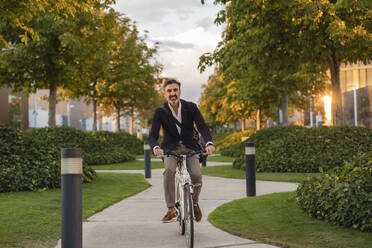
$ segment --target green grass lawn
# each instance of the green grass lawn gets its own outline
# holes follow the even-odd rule
[[[251,197],[233,201],[222,205],[210,214],[208,219],[214,225],[219,228],[228,232],[242,237],[276,245],[283,247],[310,248],[367,248],[371,247],[372,241],[372,237],[371,233],[365,233],[347,228],[339,227],[310,217],[301,211],[297,204],[295,196],[295,192],[285,192],[255,197]]]
[[[90,167],[96,170],[144,170],[144,161],[131,161],[127,162],[114,164],[92,166]],[[153,169],[164,168],[163,162],[153,161],[151,163],[151,168]]]
[[[319,173],[264,173],[256,173],[256,180],[272,181],[295,182],[301,182],[306,180],[309,178],[321,174]],[[231,164],[224,166],[202,167],[202,174],[205,175],[215,176],[222,177],[240,179],[245,179],[245,171],[232,168]]]
[[[53,247],[60,237],[61,227],[61,192],[59,189],[36,192],[26,192],[0,193],[0,247]],[[84,219],[123,199],[141,191],[151,186],[143,179],[143,175],[135,174],[125,174],[99,173],[98,178],[91,183],[83,185],[83,217]]]
[[[231,162],[231,163],[237,158],[232,157],[222,156],[218,155],[220,156],[209,156],[207,157],[207,161],[220,162]]]

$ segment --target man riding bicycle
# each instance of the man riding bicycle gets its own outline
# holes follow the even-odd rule
[[[165,82],[163,86],[164,91],[164,95],[167,101],[163,106],[156,109],[154,115],[148,141],[153,151],[154,155],[160,156],[169,151],[178,154],[186,154],[195,151],[200,150],[198,143],[193,138],[193,128],[194,122],[206,143],[206,147],[205,151],[207,155],[211,155],[215,150],[210,132],[196,104],[180,99],[180,82],[170,79]],[[170,156],[164,158],[165,169],[163,175],[163,180],[165,199],[168,210],[162,221],[166,223],[175,220],[177,217],[175,211],[175,177],[177,162],[176,158]],[[194,188],[193,199],[195,220],[200,222],[202,215],[198,202],[199,195],[201,190],[202,182],[202,176],[200,171],[199,154],[187,159],[187,166]],[[163,128],[163,140],[160,146],[158,142],[160,126]],[[180,126],[176,123],[175,119],[179,121]]]

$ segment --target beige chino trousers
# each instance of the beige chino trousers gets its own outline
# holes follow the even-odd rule
[[[165,197],[166,204],[168,208],[175,207],[175,176],[177,165],[177,159],[171,156],[164,158],[165,169],[163,173],[163,182]],[[186,159],[186,163],[187,169],[190,175],[192,184],[199,186],[194,186],[193,201],[194,203],[198,203],[199,195],[201,190],[202,182],[202,177],[200,169],[199,156],[198,154]],[[182,144],[179,144],[172,152],[179,154],[186,154],[194,151],[186,147]]]

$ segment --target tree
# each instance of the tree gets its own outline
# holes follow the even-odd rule
[[[258,50],[270,54],[270,60],[262,60],[266,63],[274,60],[274,68],[279,69],[286,75],[300,75],[300,79],[309,79],[300,85],[301,94],[314,94],[319,88],[321,76],[316,79],[316,71],[324,75],[328,68],[331,74],[333,120],[335,126],[343,123],[339,69],[341,63],[355,62],[359,60],[366,62],[372,57],[372,22],[371,1],[363,0],[323,0],[315,1],[311,0],[275,1],[251,0],[247,1],[230,1],[225,10],[220,11],[215,21],[221,23],[227,20],[229,26],[224,37],[231,38],[226,40],[220,46],[229,46],[228,41],[233,40],[231,46],[247,41],[249,47],[256,47],[252,54],[256,56]],[[226,56],[215,52],[212,58],[227,64]],[[251,36],[254,37],[257,33],[257,47],[244,38]],[[283,84],[284,80],[279,80],[282,89],[287,90],[287,86],[293,86],[293,83]],[[225,0],[215,0],[215,4],[221,3],[226,4]],[[310,72],[313,76],[305,78],[299,74],[309,75]],[[315,77],[316,83],[312,85],[311,77]],[[262,55],[256,58],[263,59]],[[240,54],[238,58],[245,57]],[[273,53],[276,58],[272,60]],[[301,73],[304,68],[306,73]],[[313,66],[312,70],[307,66]],[[272,38],[266,39],[267,35]]]
[[[372,2],[368,0],[332,0],[312,1],[308,0],[306,1],[296,1],[296,7],[293,12],[294,23],[299,29],[297,42],[304,48],[303,55],[303,60],[324,65],[329,69],[331,75],[333,124],[341,126],[344,122],[341,98],[341,92],[339,72],[341,63],[354,63],[361,60],[365,63],[372,58]]]
[[[156,78],[162,67],[153,59],[157,51],[157,45],[153,48],[149,48],[145,41],[146,37],[140,37],[136,26],[133,24],[128,32],[120,37],[117,42],[117,48],[114,54],[112,62],[110,65],[110,76],[107,81],[100,89],[103,98],[102,102],[104,109],[115,109],[117,120],[117,130],[120,130],[120,118],[122,114],[126,114],[130,116],[130,133],[133,134],[133,118],[135,112],[146,114],[146,108],[153,109],[159,98],[159,94],[156,90]]]
[[[298,54],[301,48],[294,43],[296,35],[296,27],[291,24],[290,17],[291,5],[289,1],[255,1],[230,1],[225,10],[221,11],[216,19],[218,23],[228,22],[223,36],[223,40],[212,54],[203,55],[200,60],[199,69],[204,70],[205,66],[217,63],[226,77],[230,82],[230,94],[236,102],[246,103],[251,108],[256,107],[258,123],[262,111],[270,115],[276,107],[281,104],[284,114],[284,125],[288,125],[288,99],[297,99],[299,95],[305,97],[322,89],[323,82],[317,66],[311,68],[310,63],[300,63]]]
[[[226,88],[225,83],[222,76],[218,74],[218,70],[216,68],[214,72],[209,78],[207,85],[203,85],[204,90],[203,91],[200,98],[199,105],[201,111],[206,122],[210,126],[215,126],[219,124],[225,124],[232,120],[230,119],[231,115],[231,109],[229,109],[229,105],[224,103],[226,92]]]
[[[35,34],[37,33],[37,39],[29,39],[27,38],[23,41],[18,40],[17,33],[20,30],[12,30],[12,25],[8,25],[5,33],[9,33],[8,37],[11,45],[9,49],[2,49],[0,56],[0,78],[1,85],[6,85],[13,88],[14,91],[23,91],[27,94],[38,89],[49,89],[49,107],[48,126],[56,126],[55,114],[57,95],[57,88],[68,89],[72,88],[80,83],[78,75],[81,65],[76,59],[74,51],[82,49],[78,30],[84,29],[84,22],[80,22],[85,15],[89,16],[92,9],[101,7],[101,1],[85,0],[74,3],[67,1],[73,6],[60,9],[63,12],[59,12],[55,9],[60,5],[55,1],[30,1],[29,4],[33,3],[38,4],[34,13],[29,15],[30,20],[23,25],[30,27]],[[26,11],[30,6],[25,3],[18,6]],[[69,9],[69,15],[62,14]],[[37,12],[38,8],[43,8]]]
[[[74,49],[75,61],[78,65],[78,76],[79,84],[76,84],[69,88],[67,95],[71,98],[84,98],[85,102],[93,104],[93,131],[97,131],[97,106],[103,102],[103,97],[101,88],[105,86],[112,76],[112,69],[114,62],[115,51],[122,44],[117,44],[121,38],[126,36],[130,29],[129,24],[130,20],[111,9],[105,11],[98,9],[91,15],[83,16],[80,20],[82,28],[79,29],[79,42],[82,48]]]
[[[105,1],[97,0],[1,0],[0,3],[1,6],[0,11],[0,48],[10,47],[9,43],[13,44],[21,42],[27,45],[30,38],[36,41],[40,39],[39,35],[35,27],[32,26],[31,21],[36,17],[53,13],[55,20],[60,19],[65,19],[85,12],[89,12],[93,10],[93,7],[99,7],[106,6],[109,4],[115,3],[115,0],[103,0]]]
[[[49,89],[49,115],[48,124],[55,127],[55,112],[57,87],[66,88],[75,83],[71,74],[72,68],[74,65],[70,62],[74,60],[71,53],[71,47],[76,45],[77,40],[75,36],[70,32],[74,24],[73,19],[63,19],[55,20],[54,15],[50,14],[33,18],[31,26],[38,32],[39,37],[39,41],[31,41],[26,45],[22,43],[17,44],[8,49],[2,50],[0,54],[0,70],[1,84],[11,86],[15,92],[24,90],[27,93],[34,92],[38,89]]]

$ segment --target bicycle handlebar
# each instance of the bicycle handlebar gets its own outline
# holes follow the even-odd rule
[[[157,157],[166,157],[173,156],[178,158],[182,158],[182,155],[180,155],[170,151],[167,151],[164,155],[160,155]],[[190,153],[186,154],[183,154],[188,158],[193,156],[197,154],[206,156],[207,154],[200,150],[198,151],[194,151]]]

